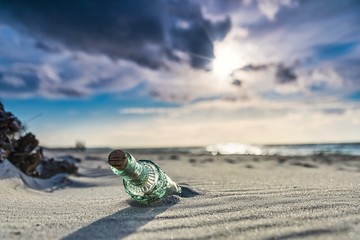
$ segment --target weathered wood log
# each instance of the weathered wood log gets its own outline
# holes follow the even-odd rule
[[[40,154],[38,153],[34,153],[28,156],[27,157],[23,163],[23,164],[21,167],[23,171],[24,172],[28,175],[37,176],[38,174],[36,171],[36,167],[39,165],[42,160]]]
[[[30,153],[37,147],[39,143],[38,141],[32,133],[29,133],[19,139],[17,143],[17,145],[15,149],[16,152],[25,153]]]
[[[76,175],[78,169],[73,159],[66,160],[64,159],[60,161],[56,161],[54,158],[45,161],[42,161],[40,167],[41,168],[41,172],[39,173],[39,177],[42,178],[49,178],[59,173],[65,173],[69,174]]]
[[[17,167],[21,169],[21,167],[23,164],[23,163],[28,156],[30,154],[26,153],[15,152],[11,152],[8,154],[8,158],[11,163]]]

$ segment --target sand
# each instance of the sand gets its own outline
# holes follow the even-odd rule
[[[360,233],[360,157],[340,156],[285,157],[273,156],[240,156],[236,155],[222,156],[179,154],[174,156],[169,154],[152,154],[146,155],[134,152],[134,156],[141,159],[152,159],[165,170],[172,179],[179,183],[185,183],[202,193],[196,196],[187,198],[173,197],[157,205],[144,207],[134,203],[124,191],[121,180],[110,171],[106,161],[107,153],[86,153],[77,155],[84,159],[80,165],[79,177],[72,176],[66,186],[58,184],[58,189],[49,186],[39,191],[25,186],[21,176],[3,172],[0,182],[0,239],[192,239],[359,239]],[[0,169],[5,167],[3,162]]]

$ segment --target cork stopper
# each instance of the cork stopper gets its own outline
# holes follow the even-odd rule
[[[121,150],[115,150],[111,152],[108,157],[108,163],[113,167],[119,170],[124,170],[127,165],[128,161],[127,156],[125,152]]]

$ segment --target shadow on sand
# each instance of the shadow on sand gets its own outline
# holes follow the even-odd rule
[[[166,211],[166,210],[180,201],[180,197],[176,196],[171,196],[149,206],[145,206],[138,203],[134,200],[129,200],[128,202],[130,206],[111,215],[100,219],[78,230],[63,238],[63,240],[92,239],[121,239],[137,231],[142,226],[153,220],[158,215]],[[187,183],[181,184],[182,192],[181,197],[188,198],[201,194],[199,191],[191,187]]]
[[[157,205],[146,207],[140,205],[134,201],[129,201],[130,207],[124,209],[117,212],[113,214],[100,219],[70,234],[62,239],[64,240],[87,239],[121,239],[135,232],[142,226],[153,220],[156,216],[164,212],[169,208],[177,203],[179,201],[178,197],[173,199],[168,199],[165,203],[161,205]]]

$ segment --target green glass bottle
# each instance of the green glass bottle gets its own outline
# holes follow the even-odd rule
[[[150,160],[140,160],[138,161],[130,154],[121,150],[113,150],[108,157],[108,162],[113,172],[117,175],[122,177],[125,190],[133,199],[143,204],[150,204],[171,195],[181,195],[181,187],[170,179],[163,170]]]

